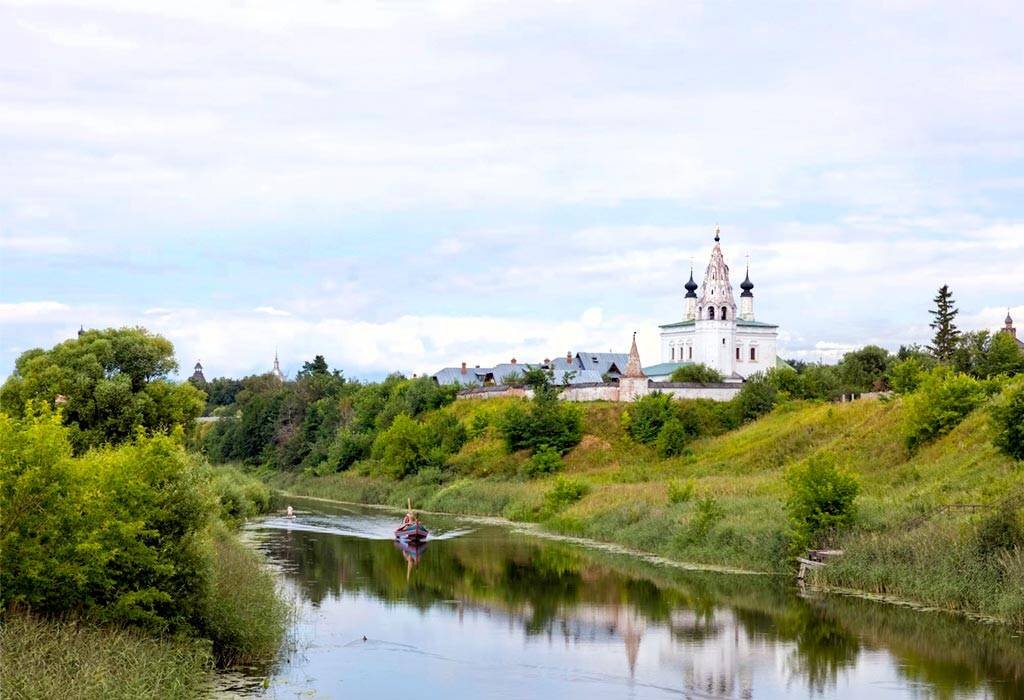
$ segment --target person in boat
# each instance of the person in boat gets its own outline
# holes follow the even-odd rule
[[[293,507],[289,505],[287,508],[286,513],[286,517],[290,518],[294,518],[294,514]]]
[[[418,518],[415,517],[414,513],[410,510],[405,514],[403,521],[403,526],[409,525],[415,523],[413,522],[418,522]]]

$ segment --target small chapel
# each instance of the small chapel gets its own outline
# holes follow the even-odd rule
[[[688,364],[703,364],[719,372],[728,381],[741,381],[754,374],[776,367],[778,326],[755,319],[753,285],[748,264],[744,281],[739,286],[741,290],[737,306],[730,277],[730,270],[722,251],[720,230],[716,227],[713,246],[702,284],[698,288],[691,268],[689,281],[685,285],[681,320],[660,326],[661,363],[655,372],[645,368],[648,375],[669,375],[675,368]]]

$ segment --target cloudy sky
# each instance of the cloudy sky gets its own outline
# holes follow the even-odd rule
[[[758,319],[780,323],[784,356],[829,360],[866,342],[891,346],[928,339],[928,309],[937,286],[951,284],[966,328],[996,328],[1011,306],[1024,327],[1024,15],[1020,2],[743,3],[657,2],[211,2],[0,2],[0,375],[9,373],[19,352],[67,339],[79,327],[143,325],[174,340],[183,369],[202,358],[208,377],[266,370],[278,348],[286,372],[318,352],[353,376],[432,371],[444,365],[539,359],[573,350],[624,350],[636,329],[645,363],[657,362],[657,324],[678,320],[691,259],[702,274],[717,222],[727,258],[739,276],[749,254]]]

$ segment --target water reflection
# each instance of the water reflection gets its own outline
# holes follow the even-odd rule
[[[463,524],[438,520],[429,524],[442,537],[420,547],[350,534],[386,531],[390,518],[377,512],[317,507],[319,512],[280,530],[274,522],[258,533],[259,546],[278,563],[303,605],[299,621],[299,650],[281,664],[267,693],[284,696],[309,688],[326,697],[372,692],[384,698],[411,691],[418,697],[658,697],[666,695],[733,698],[806,696],[849,697],[1024,697],[1024,654],[1020,641],[1004,628],[848,598],[798,596],[787,580],[675,570],[565,543],[541,540],[485,525],[459,537],[443,538]],[[415,679],[405,676],[409,663],[415,666]]]

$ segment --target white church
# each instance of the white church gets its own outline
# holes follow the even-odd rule
[[[716,370],[728,381],[740,381],[756,373],[776,367],[778,326],[755,320],[753,288],[749,275],[749,264],[745,280],[740,285],[740,302],[737,306],[729,276],[730,269],[726,263],[720,245],[720,231],[716,228],[713,247],[699,296],[692,270],[685,289],[682,320],[660,326],[661,364],[643,370],[652,380],[667,378],[675,368],[683,365],[700,363]]]

